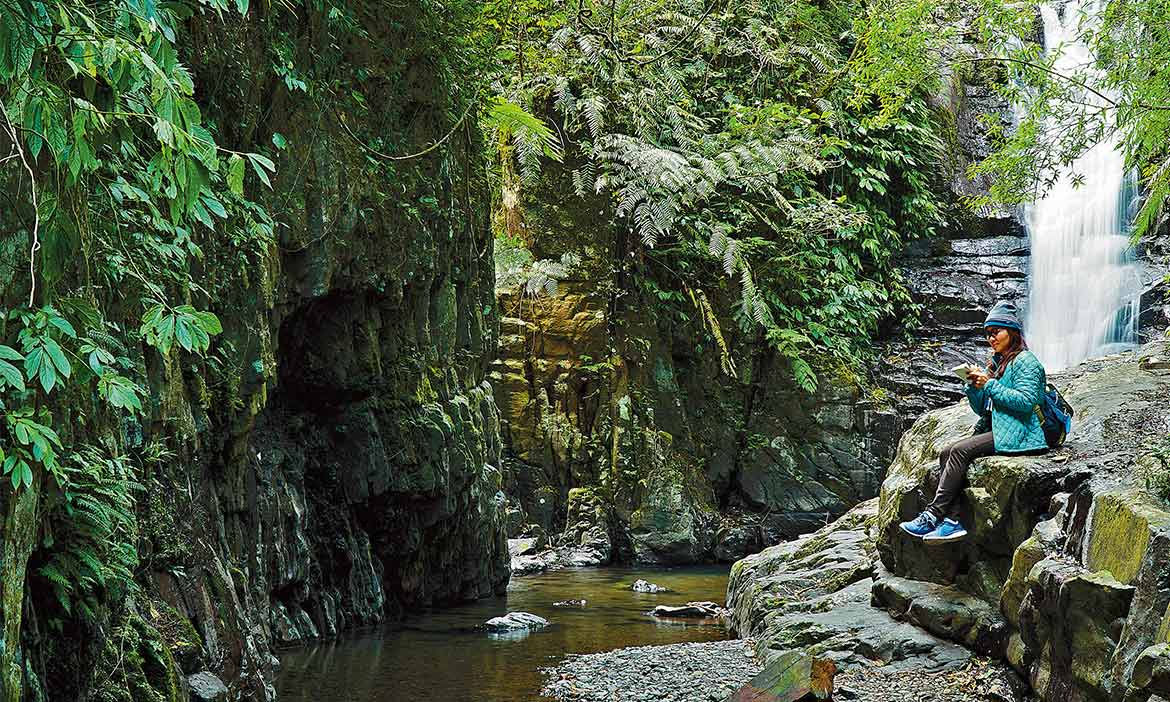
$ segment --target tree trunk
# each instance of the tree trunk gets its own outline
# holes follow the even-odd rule
[[[3,702],[20,702],[22,695],[23,671],[23,658],[20,644],[22,615],[27,563],[33,549],[36,532],[36,517],[39,489],[39,479],[35,479],[32,485],[8,496],[3,535],[3,560],[0,564],[0,617],[3,621],[3,639],[0,643],[0,690]]]

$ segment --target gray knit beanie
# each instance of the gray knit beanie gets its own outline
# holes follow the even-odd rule
[[[1015,304],[1007,301],[999,301],[994,306],[988,315],[983,325],[985,328],[993,326],[1018,330],[1022,331],[1022,327]]]

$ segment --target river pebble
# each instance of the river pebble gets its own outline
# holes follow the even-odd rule
[[[545,670],[548,679],[543,694],[567,702],[719,702],[748,681],[761,670],[753,654],[751,642],[746,640],[722,641],[625,648],[603,653],[571,656],[554,668]]]

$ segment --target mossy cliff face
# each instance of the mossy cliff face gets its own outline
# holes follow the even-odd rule
[[[1170,351],[1163,340],[1130,352],[1091,361],[1051,377],[1077,411],[1073,433],[1063,448],[1038,457],[992,457],[975,461],[960,500],[961,518],[970,533],[962,542],[929,546],[899,530],[898,523],[919,513],[937,485],[939,452],[967,434],[975,418],[963,404],[926,414],[904,435],[875,509],[864,518],[842,519],[817,536],[771,549],[734,565],[728,597],[737,631],[754,636],[768,656],[803,647],[861,667],[876,664],[929,669],[962,665],[974,651],[1000,659],[1012,667],[1040,699],[1065,702],[1154,699],[1170,692],[1170,590],[1170,509],[1164,485],[1170,484],[1165,448],[1149,442],[1170,432]],[[841,562],[842,581],[810,577],[814,569]],[[798,590],[792,584],[808,582],[813,589]],[[813,611],[812,623],[799,617]],[[842,551],[842,543],[862,545]]]
[[[295,15],[254,10],[246,23],[226,24],[197,16],[185,26],[187,55],[204,114],[216,115],[220,144],[273,154],[278,166],[271,193],[248,193],[268,205],[279,225],[272,247],[226,261],[209,252],[201,280],[224,327],[210,363],[179,354],[144,357],[151,390],[146,419],[117,438],[141,461],[145,492],[139,497],[140,594],[108,605],[93,628],[66,622],[65,636],[30,624],[24,640],[44,699],[186,700],[188,685],[216,686],[206,671],[226,683],[231,699],[272,700],[275,646],[398,617],[414,608],[458,602],[502,592],[509,576],[503,526],[498,412],[485,376],[498,336],[481,144],[457,82],[467,59],[459,10],[353,3],[348,9],[367,30],[334,47],[316,47],[323,18],[309,8]],[[303,93],[273,69],[275,46],[305,75],[323,80]],[[441,140],[440,146],[417,158],[391,162],[372,155],[359,141],[398,155],[421,151]],[[326,66],[329,49],[344,54]]]
[[[770,543],[815,529],[862,499],[875,495],[893,448],[897,419],[864,393],[853,375],[833,368],[822,369],[820,389],[812,396],[791,385],[786,366],[751,335],[741,335],[730,314],[731,298],[713,301],[729,351],[740,372],[733,378],[723,368],[718,347],[703,326],[700,312],[689,302],[663,300],[644,289],[653,284],[672,290],[675,280],[632,282],[634,273],[613,268],[621,238],[607,222],[607,204],[600,198],[576,198],[566,173],[550,165],[538,187],[524,197],[523,230],[536,257],[556,259],[565,253],[581,254],[582,232],[593,247],[553,295],[532,298],[514,290],[500,291],[501,348],[490,375],[503,425],[506,489],[511,499],[509,535],[556,535],[553,545],[581,548],[580,534],[596,532],[592,515],[587,528],[568,519],[569,492],[580,487],[601,492],[610,509],[604,520],[611,532],[605,549],[593,541],[587,550],[617,559],[668,564],[734,559]]]

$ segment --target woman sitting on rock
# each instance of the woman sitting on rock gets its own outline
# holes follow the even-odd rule
[[[991,413],[991,430],[954,443],[941,452],[939,484],[933,502],[914,520],[901,523],[901,529],[930,543],[958,540],[967,534],[958,520],[958,498],[971,464],[976,458],[1005,454],[1038,454],[1047,450],[1046,440],[1036,408],[1044,402],[1046,372],[1039,360],[1027,349],[1015,306],[1007,302],[998,302],[984,321],[985,336],[994,352],[986,371],[970,370],[965,393],[971,406],[981,416]]]

